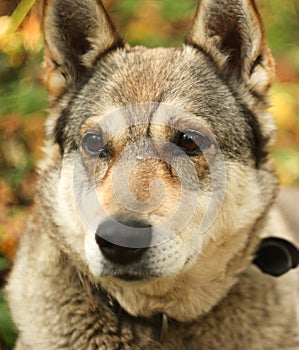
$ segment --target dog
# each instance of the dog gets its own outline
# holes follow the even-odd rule
[[[266,42],[263,25],[254,0],[200,0],[188,37],[181,48],[157,48],[131,47],[122,41],[100,0],[46,0],[44,12],[45,60],[45,79],[50,95],[50,115],[46,125],[45,156],[39,166],[39,180],[33,213],[22,236],[13,268],[6,289],[7,297],[19,335],[16,350],[74,349],[79,350],[153,349],[178,350],[218,349],[232,350],[299,349],[298,305],[298,274],[292,269],[298,265],[298,250],[288,237],[288,230],[275,206],[278,184],[268,151],[276,128],[268,111],[269,103],[268,94],[274,75],[274,62]]]

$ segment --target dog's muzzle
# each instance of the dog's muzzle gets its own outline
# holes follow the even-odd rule
[[[123,265],[138,261],[149,247],[152,239],[152,230],[151,226],[141,221],[130,220],[122,221],[118,221],[111,219],[104,222],[99,225],[95,236],[96,241],[101,251],[105,258],[112,262]]]

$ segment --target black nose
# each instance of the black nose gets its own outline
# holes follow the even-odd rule
[[[141,221],[129,220],[120,222],[113,220],[108,220],[99,225],[95,237],[97,243],[101,251],[106,258],[111,261],[120,264],[125,265],[139,260],[151,243],[152,235],[152,231],[151,226]]]

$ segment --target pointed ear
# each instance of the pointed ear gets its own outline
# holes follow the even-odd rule
[[[274,76],[274,66],[272,57],[269,49],[266,43],[264,31],[260,16],[253,0],[200,0],[192,28],[189,36],[188,43],[200,47],[210,55],[216,63],[220,72],[227,80],[237,84],[245,84],[248,90],[262,98],[266,96],[268,90]]]
[[[46,67],[46,75],[45,80],[51,95],[56,98],[62,94],[66,89],[74,86],[86,76],[96,61],[98,57],[115,48],[123,45],[107,13],[100,0],[46,0],[44,10],[44,33],[46,45],[45,61]]]

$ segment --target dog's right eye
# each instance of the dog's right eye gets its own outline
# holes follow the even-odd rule
[[[207,149],[211,146],[211,142],[209,138],[203,134],[197,131],[191,130],[183,130],[185,131],[181,132],[177,140],[177,144],[186,154],[191,155],[196,155]]]
[[[101,135],[97,133],[90,133],[92,132],[85,134],[82,140],[82,147],[85,152],[89,155],[93,157],[100,157],[104,150],[104,141]]]

